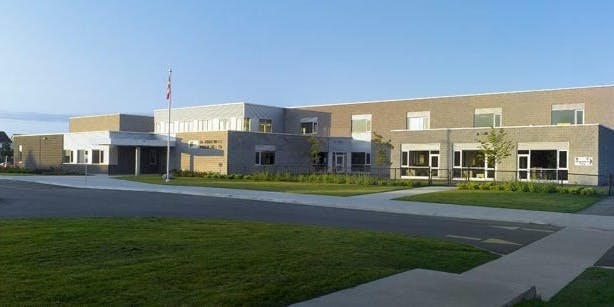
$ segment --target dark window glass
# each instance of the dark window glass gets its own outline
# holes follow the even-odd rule
[[[429,151],[410,151],[409,154],[409,165],[412,166],[429,166]]]
[[[402,152],[401,155],[401,165],[406,166],[408,165],[408,152]]]
[[[264,165],[271,165],[275,164],[275,152],[268,152],[266,151],[261,153],[261,164]]]
[[[262,132],[271,133],[272,131],[272,120],[270,119],[260,119],[259,122],[259,131]]]
[[[454,166],[461,166],[461,152],[459,151],[455,151],[454,154]]]
[[[567,168],[567,151],[559,151],[559,168]]]

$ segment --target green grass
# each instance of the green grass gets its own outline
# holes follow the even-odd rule
[[[526,301],[516,305],[516,307],[535,307],[539,306],[556,307],[596,306],[614,306],[614,270],[610,269],[598,268],[593,267],[586,270],[572,282],[564,288],[549,301],[545,302],[537,300]]]
[[[494,259],[496,255],[457,243],[388,233],[360,231],[346,229],[244,222],[141,218],[123,218],[119,219],[76,219],[0,220],[0,305],[131,305],[259,305],[280,306],[304,300],[414,268],[424,268],[458,273]]]
[[[604,196],[597,195],[591,196],[569,194],[549,193],[513,192],[495,191],[464,190],[452,190],[448,191],[436,192],[398,198],[401,200],[453,204],[494,207],[543,211],[566,212],[577,212],[593,204]]]
[[[390,191],[411,188],[407,186],[392,186],[370,185],[344,184],[320,183],[298,182],[259,181],[240,179],[220,179],[197,177],[178,177],[171,180],[169,184],[174,185],[211,187],[237,189],[257,190],[296,193],[303,194],[315,194],[337,196],[349,196]],[[160,176],[126,176],[117,178],[153,184],[165,184]]]

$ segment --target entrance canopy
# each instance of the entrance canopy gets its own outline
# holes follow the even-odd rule
[[[89,132],[67,133],[64,136],[64,147],[66,148],[81,147],[89,145],[102,145],[125,146],[167,147],[167,135],[153,133],[114,131],[96,131],[94,132]],[[170,146],[174,147],[176,142],[175,137],[171,137]]]

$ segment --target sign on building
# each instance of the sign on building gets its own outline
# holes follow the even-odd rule
[[[592,166],[593,164],[593,157],[575,157],[575,166]]]

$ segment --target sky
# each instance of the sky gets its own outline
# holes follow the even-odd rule
[[[166,108],[165,92],[169,66],[173,68],[173,105],[178,107],[243,101],[278,106],[292,106],[374,100],[410,98],[612,84],[614,77],[614,1],[461,1],[311,0],[181,1],[133,0],[127,1],[1,0],[0,5],[0,130],[12,134],[67,132],[69,116],[115,113],[152,114],[154,109]]]

